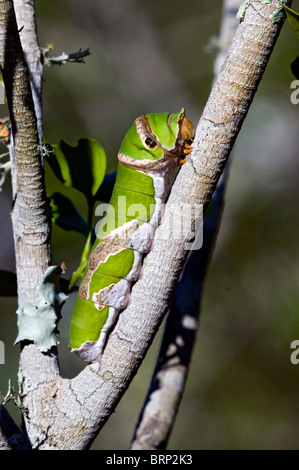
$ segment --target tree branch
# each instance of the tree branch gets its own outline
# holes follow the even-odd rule
[[[84,63],[84,58],[89,55],[91,54],[88,48],[82,51],[81,48],[77,52],[71,53],[66,53],[64,52],[59,56],[54,57],[49,55],[49,52],[53,49],[49,46],[46,48],[42,49],[44,57],[44,61],[45,65],[51,66],[54,65],[63,65],[69,62]]]
[[[3,447],[0,446],[0,450],[11,450],[12,445],[16,445],[22,441],[22,432],[21,431],[8,413],[4,406],[1,406],[0,411],[0,441],[2,440]],[[22,448],[23,441],[21,445]]]
[[[193,347],[196,336],[204,283],[216,238],[222,212],[225,187],[228,174],[228,166],[222,176],[213,197],[213,212],[203,223],[203,247],[199,250],[191,250],[181,277],[174,294],[168,315],[160,351],[145,402],[137,424],[131,446],[133,450],[165,449],[176,418],[186,381]],[[218,40],[218,52],[214,65],[214,79],[216,79],[238,25],[236,14],[243,0],[224,0],[220,34]]]
[[[35,109],[32,97],[29,76],[20,41],[12,0],[0,0],[0,65],[6,90],[6,94],[10,117],[12,133],[10,148],[12,167],[13,202],[12,219],[15,246],[19,309],[23,308],[27,300],[35,302],[37,294],[37,287],[41,284],[45,270],[50,265],[51,255],[50,237],[51,231],[51,218],[49,206],[45,192],[44,177]],[[58,368],[56,356],[52,354],[53,360],[52,367],[45,368],[45,357],[33,345],[36,356],[34,360],[40,364],[41,370],[48,374],[48,381],[54,368],[56,378]],[[20,370],[22,374],[22,362],[26,357],[26,347],[23,343],[24,348],[21,355]]]
[[[3,450],[12,450],[6,438],[0,428],[0,451]]]
[[[29,76],[31,87],[32,96],[34,104],[36,118],[40,145],[42,145],[43,140],[43,118],[42,95],[43,72],[42,55],[38,42],[35,12],[35,0],[14,0],[14,6],[18,29],[20,32],[20,38],[26,64],[29,72]]]
[[[18,285],[19,306],[23,306],[26,300],[34,301],[36,297],[36,288],[41,282],[43,274],[50,263],[50,231],[51,223],[49,207],[45,196],[44,177],[41,159],[35,112],[31,92],[29,77],[20,42],[13,7],[13,1],[0,0],[0,6],[2,12],[0,26],[0,63],[5,85],[12,129],[13,145],[13,154],[12,169],[14,186],[13,190],[14,202],[12,216],[15,244]]]

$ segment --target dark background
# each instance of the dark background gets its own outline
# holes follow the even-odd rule
[[[299,339],[298,246],[298,106],[290,103],[292,75],[289,66],[299,52],[299,42],[292,30],[285,24],[253,104],[235,146],[221,228],[206,284],[199,332],[184,396],[168,449],[297,449],[299,430],[299,367],[290,363],[291,341]],[[208,47],[212,37],[218,35],[221,15],[221,2],[215,0],[189,1],[170,0],[143,2],[137,0],[91,1],[67,0],[42,2],[37,2],[37,19],[40,45],[55,44],[54,55],[90,47],[92,55],[86,58],[86,63],[46,67],[44,77],[44,135],[49,142],[58,143],[61,138],[74,145],[80,137],[90,136],[103,144],[108,156],[108,171],[115,171],[117,163],[116,155],[122,138],[136,116],[149,112],[177,112],[183,105],[191,120],[196,124],[207,99],[213,76],[213,64],[216,52]],[[93,446],[94,449],[124,449],[128,448],[158,350],[161,331],[128,391]],[[5,342],[6,364],[0,366],[0,389],[5,395],[9,377],[17,390],[18,346],[12,346],[17,335],[15,311],[17,307],[16,298],[0,298],[0,339]],[[53,227],[53,264],[67,263],[69,275],[77,265],[84,242],[83,236]],[[0,269],[14,270],[14,256],[10,217],[11,199],[9,178],[0,196]],[[60,324],[60,363],[63,377],[72,377],[85,365],[68,351],[68,327],[74,300],[74,294],[63,308],[63,318]],[[85,200],[75,191],[66,191],[46,166],[47,195],[57,190],[72,196],[82,214],[86,214]],[[20,416],[13,404],[9,408],[19,422]],[[6,108],[1,105],[0,116],[6,116]],[[299,4],[296,0],[292,6],[299,12]]]

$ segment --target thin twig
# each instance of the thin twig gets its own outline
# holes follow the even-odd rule
[[[49,66],[56,65],[63,65],[68,62],[85,63],[84,58],[91,54],[89,48],[86,49],[82,51],[81,48],[77,52],[71,53],[67,53],[63,52],[61,55],[54,57],[49,55],[50,51],[53,49],[50,45],[45,48],[42,49],[42,50],[44,57],[44,64]]]

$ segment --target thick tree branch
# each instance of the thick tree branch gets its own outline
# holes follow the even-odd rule
[[[14,202],[12,216],[15,244],[18,285],[19,306],[23,306],[26,300],[34,301],[36,297],[36,288],[41,282],[43,274],[50,263],[50,231],[51,223],[49,207],[45,196],[44,177],[41,159],[35,112],[28,73],[19,38],[12,1],[0,0],[1,13],[0,35],[0,64],[4,80],[12,128],[13,146],[13,156],[12,169],[14,186],[13,190]]]
[[[203,222],[203,247],[199,250],[192,250],[189,255],[181,277],[174,294],[168,315],[160,351],[149,389],[134,435],[131,448],[144,450],[165,448],[174,424],[186,382],[189,365],[198,327],[198,321],[205,278],[215,242],[222,212],[224,193],[228,173],[227,166],[213,196],[213,213]],[[215,60],[214,69],[214,79],[216,79],[223,63],[227,52],[238,25],[236,14],[243,0],[224,0],[220,33],[218,41],[218,53]]]
[[[36,26],[35,9],[35,0],[14,0],[14,6],[18,29],[20,32],[20,38],[25,60],[29,73],[32,94],[35,110],[40,145],[42,145],[43,131],[43,120],[42,97],[43,70],[42,57],[42,53],[39,47],[38,42]]]
[[[15,246],[19,309],[23,308],[27,300],[35,302],[37,294],[37,288],[41,283],[45,270],[49,266],[51,257],[50,235],[51,231],[51,219],[49,207],[45,192],[43,167],[41,159],[40,144],[37,127],[37,121],[31,91],[29,76],[20,41],[12,0],[0,0],[0,64],[5,86],[12,131],[12,142],[10,151],[12,164],[13,203],[12,220]],[[43,362],[44,357],[34,346],[36,355],[35,359],[40,358],[39,364],[42,370],[47,371]],[[22,359],[26,357],[26,345],[21,356],[21,371],[22,369]],[[52,368],[47,369],[52,372],[53,366],[57,371],[57,364],[55,356]]]
[[[49,205],[46,198],[41,150],[42,138],[42,75],[43,71],[42,56],[37,40],[35,17],[35,2],[24,0],[6,1],[0,0],[1,17],[0,22],[0,66],[4,79],[12,129],[10,149],[12,173],[13,201],[12,219],[15,243],[19,309],[22,309],[28,300],[34,304],[37,296],[37,288],[41,283],[45,272],[51,261],[50,235],[51,231],[51,217]],[[45,384],[60,378],[56,347],[47,354],[43,354],[32,344],[28,345],[22,342],[20,365],[20,389],[21,397],[26,395],[29,382],[33,387],[36,382]],[[37,409],[39,405],[32,402],[24,414],[28,435],[32,434],[32,422],[35,422],[34,413],[30,415],[32,408]],[[5,429],[6,416],[0,424]],[[18,25],[15,18],[14,5],[15,5]],[[28,368],[27,360],[31,363]]]
[[[56,65],[63,65],[69,62],[84,63],[84,58],[90,54],[89,48],[88,48],[84,50],[79,49],[79,51],[71,53],[67,53],[63,52],[61,55],[57,56],[50,56],[49,53],[52,50],[49,45],[47,48],[43,48],[42,50],[44,57],[44,61],[45,65],[51,66]]]

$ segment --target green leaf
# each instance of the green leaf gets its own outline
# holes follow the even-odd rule
[[[13,296],[17,296],[17,282],[16,273],[10,271],[0,270],[0,296],[6,297]]]
[[[54,192],[51,197],[50,202],[52,210],[52,220],[56,225],[65,230],[69,231],[73,230],[83,234],[83,235],[87,235],[88,231],[87,221],[83,218],[69,198],[57,192]]]
[[[70,146],[62,140],[59,144],[50,146],[54,152],[49,151],[45,152],[45,157],[58,179],[63,182],[65,186],[74,188],[83,193],[88,200],[93,199],[100,187],[105,175],[106,167],[106,154],[104,149],[101,144],[94,140],[89,138],[83,138],[78,141],[76,146]]]
[[[80,280],[83,275],[84,272],[87,265],[89,256],[93,241],[93,231],[90,231],[89,235],[87,236],[84,248],[81,257],[80,263],[76,270],[73,273],[70,280],[69,285],[69,290],[71,291],[74,289],[76,282]]]
[[[296,79],[298,79],[299,81],[299,55],[291,64],[291,70]]]
[[[296,12],[285,5],[284,4],[280,4],[284,9],[286,13],[289,23],[292,28],[297,36],[298,38],[299,36],[299,13]]]

